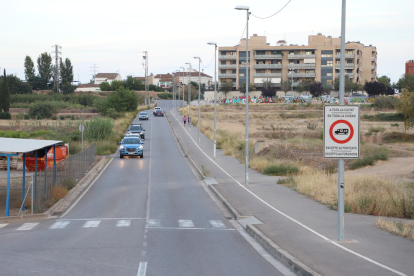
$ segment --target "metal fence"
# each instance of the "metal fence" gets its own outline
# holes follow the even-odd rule
[[[39,213],[43,212],[48,208],[54,204],[59,193],[59,188],[62,187],[69,189],[73,188],[88,170],[90,166],[94,163],[96,155],[96,142],[89,147],[87,149],[69,157],[43,171],[37,173],[37,176],[33,176],[33,213]],[[26,205],[32,200],[30,191],[25,198]],[[27,189],[31,188],[28,182]]]

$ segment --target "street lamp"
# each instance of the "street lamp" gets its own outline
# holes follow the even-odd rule
[[[215,47],[215,59],[214,57],[215,62],[215,66],[214,81],[215,82],[214,87],[214,138],[213,140],[214,148],[213,155],[215,159],[216,157],[216,106],[217,94],[217,90],[216,71],[216,59],[217,47],[217,43],[215,42],[209,42],[208,45],[214,45]]]
[[[200,69],[201,62],[201,58],[199,57],[194,57],[194,59],[198,59],[199,61],[199,83],[198,100],[198,144],[200,144],[200,123],[201,119],[200,114],[200,102],[201,86]]]
[[[174,98],[174,102],[173,100],[175,107],[175,111],[177,111],[178,106],[179,106],[177,102],[177,92],[178,94],[178,100],[179,98],[179,84],[178,86],[179,82],[179,75],[180,71],[178,70],[175,71],[175,72],[178,77],[178,82],[176,82],[176,88],[177,86]]]
[[[236,10],[246,10],[247,17],[246,30],[246,111],[245,128],[246,126],[245,135],[245,185],[248,185],[248,178],[249,158],[249,154],[248,135],[248,105],[249,99],[248,95],[249,91],[249,62],[248,41],[248,31],[249,13],[250,15],[249,9],[251,9],[247,6],[240,6],[240,5],[235,7]]]
[[[292,77],[291,85],[292,95],[293,97],[293,73],[295,72],[293,68],[288,70],[291,71]]]
[[[184,72],[185,68],[184,67],[180,67],[180,69],[182,69],[183,74],[182,85],[183,83],[182,88],[182,114],[184,118]]]
[[[189,110],[188,127],[190,127],[191,113],[191,72],[192,70],[191,63],[184,63],[187,64],[190,66],[189,76],[188,91],[188,100]]]

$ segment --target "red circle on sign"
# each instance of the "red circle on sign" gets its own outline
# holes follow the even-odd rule
[[[353,126],[347,121],[345,120],[338,120],[333,123],[330,128],[329,133],[330,136],[333,141],[340,144],[344,144],[348,142],[353,138],[354,132]],[[344,140],[339,140],[334,137],[333,133],[333,129],[338,123],[343,123],[347,125],[350,129],[350,134],[348,138]]]

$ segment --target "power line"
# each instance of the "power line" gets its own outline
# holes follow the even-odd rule
[[[62,47],[58,45],[54,45],[50,47],[55,47],[55,51],[51,53],[55,53],[55,85],[56,91],[57,93],[61,92],[59,90],[59,54],[61,54],[61,52],[59,52],[59,49],[63,48]]]
[[[253,16],[259,19],[267,19],[276,15],[284,9],[291,1],[292,0],[289,0],[281,9],[274,14],[267,17],[259,17],[253,14],[250,14]]]
[[[210,66],[212,63],[214,59],[215,54],[214,56],[213,54],[213,56],[210,63],[207,67],[203,65],[202,61],[201,63],[204,68],[206,68],[210,67]]]
[[[94,79],[96,75],[96,71],[98,70],[95,70],[100,68],[95,66],[98,64],[94,64],[92,65],[94,66],[89,68],[93,69],[93,77]]]

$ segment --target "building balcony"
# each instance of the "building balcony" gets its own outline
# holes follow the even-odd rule
[[[288,68],[291,69],[291,68],[296,69],[312,69],[316,68],[316,64],[312,63],[305,63],[301,64],[288,64]]]
[[[345,68],[354,68],[355,64],[353,63],[345,63]],[[339,69],[340,67],[340,63],[336,63],[338,64],[335,64],[336,69]]]
[[[283,55],[278,54],[276,55],[254,55],[254,58],[257,59],[282,59],[283,57]]]
[[[375,66],[371,66],[371,69],[374,70],[375,70]]]
[[[282,68],[282,64],[254,64],[254,68]]]
[[[374,61],[376,60],[376,57],[372,57],[371,60]]]
[[[371,78],[374,79],[376,78],[376,75],[375,74],[371,74]]]
[[[218,74],[219,78],[236,78],[237,76],[237,74],[219,74],[219,76]]]
[[[283,75],[280,73],[256,73],[255,72],[254,77],[280,77]]]
[[[232,64],[230,65],[218,65],[218,68],[221,69],[235,69],[237,68],[237,64]]]
[[[348,59],[354,59],[355,57],[355,55],[353,54],[345,54],[345,58]],[[338,54],[334,57],[337,59],[340,59],[340,54]]]
[[[316,73],[289,73],[286,75],[290,78],[291,78],[293,74],[293,77],[315,77],[316,75]]]
[[[289,54],[288,57],[288,59],[304,59],[315,58],[315,54]]]
[[[219,55],[218,59],[231,60],[236,60],[237,58],[237,56],[235,55]]]
[[[346,73],[344,74],[349,76],[349,78],[353,78],[354,77],[354,73]],[[339,77],[340,75],[340,73],[336,73],[335,76],[335,77]]]
[[[234,88],[236,86],[236,82],[232,82]],[[222,83],[219,83],[218,85],[219,87],[222,86]]]

